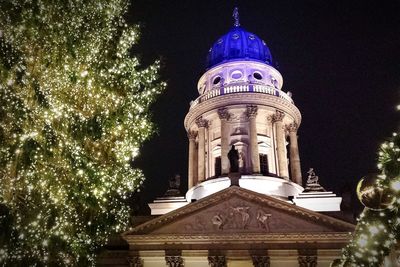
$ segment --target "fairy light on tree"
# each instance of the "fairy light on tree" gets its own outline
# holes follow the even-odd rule
[[[361,179],[357,187],[357,194],[360,201],[365,207],[359,218],[353,237],[349,244],[344,248],[341,261],[335,260],[332,266],[357,266],[374,267],[382,266],[385,258],[395,247],[400,237],[400,214],[399,210],[400,206],[400,135],[397,133],[393,133],[392,137],[385,142],[381,144],[378,154],[378,162],[377,166],[380,173],[367,176]]]
[[[130,163],[137,154],[141,144],[152,132],[153,126],[150,120],[149,106],[166,86],[158,77],[159,61],[145,68],[141,67],[137,58],[130,55],[130,48],[138,40],[138,27],[128,25],[122,17],[128,7],[128,0],[104,0],[84,2],[77,0],[50,2],[23,0],[3,3],[0,13],[0,184],[0,265],[13,266],[87,266],[94,265],[95,251],[104,244],[110,234],[124,230],[129,220],[129,210],[126,204],[128,193],[134,191],[142,182],[144,178],[140,170],[130,168]]]

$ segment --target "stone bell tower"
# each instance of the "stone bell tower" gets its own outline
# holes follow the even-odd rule
[[[242,174],[241,185],[252,190],[285,198],[290,195],[296,195],[302,191],[302,179],[299,152],[297,138],[297,131],[301,121],[301,115],[294,103],[290,92],[282,91],[283,77],[275,67],[270,51],[265,42],[254,34],[247,31],[240,26],[237,9],[234,13],[234,25],[229,32],[219,38],[210,48],[207,60],[207,69],[198,82],[199,97],[192,102],[184,123],[189,138],[188,177],[189,190],[186,197],[192,199],[198,199],[228,186],[229,161],[227,155],[233,144],[240,154],[239,163],[240,173]]]

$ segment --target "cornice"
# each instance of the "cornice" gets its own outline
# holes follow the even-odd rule
[[[154,219],[136,227],[129,231],[123,234],[123,236],[134,235],[139,235],[149,233],[153,230],[165,225],[185,216],[189,216],[195,212],[212,205],[220,202],[233,196],[239,196],[251,201],[257,202],[261,205],[267,205],[304,218],[311,221],[321,223],[327,226],[333,227],[335,229],[342,229],[338,231],[349,232],[354,230],[354,225],[310,210],[296,206],[266,195],[258,193],[239,187],[234,186],[223,190],[178,209]]]
[[[328,233],[324,232],[322,233],[254,233],[216,234],[212,234],[208,235],[204,234],[187,234],[189,235],[158,234],[128,235],[123,238],[131,244],[135,244],[139,242],[143,244],[148,243],[157,243],[161,242],[165,244],[171,243],[172,244],[198,244],[221,243],[242,244],[246,244],[253,243],[251,244],[264,243],[273,243],[277,244],[282,243],[291,243],[295,242],[308,243],[347,243],[351,238],[351,234],[340,232],[332,232]]]
[[[190,109],[184,120],[184,125],[187,131],[189,126],[193,124],[196,119],[205,113],[214,110],[225,107],[236,105],[256,105],[259,107],[269,107],[280,110],[292,116],[297,125],[300,125],[301,121],[301,114],[298,108],[293,104],[279,97],[273,95],[258,93],[243,93],[235,93],[223,95],[218,96],[207,100],[198,104]]]

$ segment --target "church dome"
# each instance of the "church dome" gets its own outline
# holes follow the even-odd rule
[[[272,65],[272,56],[269,49],[264,41],[256,35],[245,30],[236,22],[235,25],[229,32],[218,39],[212,46],[209,51],[207,59],[207,68],[210,68],[221,63],[238,60],[246,60],[257,61]]]

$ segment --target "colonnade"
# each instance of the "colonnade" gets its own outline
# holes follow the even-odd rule
[[[274,114],[267,119],[274,129],[271,133],[273,139],[276,143],[276,151],[278,175],[283,178],[289,180],[289,174],[286,149],[286,138],[287,132],[289,137],[290,175],[293,182],[302,185],[301,169],[297,137],[298,126],[295,122],[285,125],[284,120],[285,113],[277,109]],[[190,131],[187,133],[189,141],[188,183],[189,189],[199,183],[205,180],[206,176],[206,154],[205,148],[206,132],[209,122],[202,117],[198,117],[195,121],[198,127],[198,132]],[[251,168],[252,174],[260,174],[260,165],[256,121],[258,113],[258,107],[254,105],[247,105],[245,114],[249,122],[249,126],[248,130],[249,136],[249,144]],[[219,108],[218,114],[221,124],[221,174],[226,176],[229,172],[229,161],[227,155],[230,148],[230,135],[228,122],[232,116],[227,108]]]

